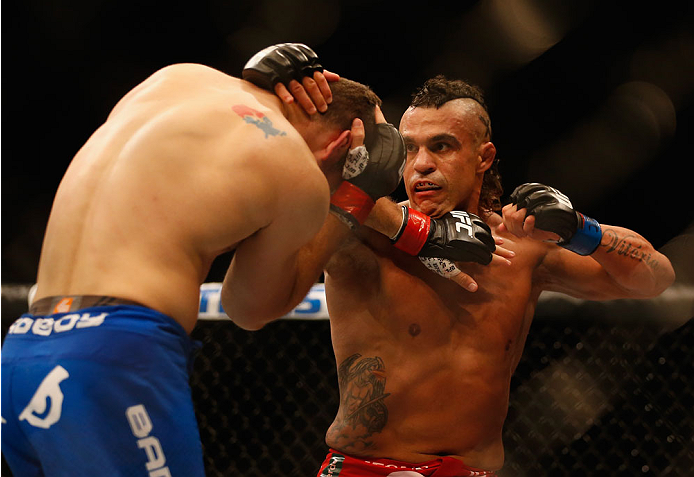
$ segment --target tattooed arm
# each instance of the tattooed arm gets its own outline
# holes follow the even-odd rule
[[[674,271],[667,257],[657,251],[645,238],[633,231],[625,228],[601,224],[603,234],[601,242],[596,251],[588,256],[581,256],[556,246],[551,246],[537,272],[537,279],[542,281],[543,289],[562,292],[576,297],[594,300],[603,300],[623,298],[648,298],[657,296],[673,283],[675,276]]]

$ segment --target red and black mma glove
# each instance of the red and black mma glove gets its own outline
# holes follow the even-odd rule
[[[268,47],[255,54],[246,64],[242,72],[242,78],[262,88],[272,92],[275,85],[280,82],[288,86],[289,82],[293,79],[301,82],[304,77],[312,77],[315,71],[323,72],[323,68],[316,54],[310,47],[300,43],[283,43]]]
[[[364,223],[378,198],[391,194],[399,185],[404,169],[406,154],[404,142],[399,132],[393,125],[386,123],[376,124],[375,134],[367,134],[364,146],[360,146],[350,151],[344,166],[342,175],[344,180],[331,196],[330,210],[353,229]]]
[[[584,256],[592,254],[600,244],[602,237],[602,231],[599,223],[595,220],[575,211],[568,197],[552,187],[537,183],[527,183],[517,187],[510,197],[511,201],[518,209],[527,208],[527,215],[535,215],[535,227],[547,231],[555,233],[561,237],[557,245]]]
[[[464,211],[452,211],[437,219],[432,218],[411,208],[403,206],[403,222],[397,234],[391,239],[395,247],[411,255],[415,255],[421,258],[435,258],[446,259],[450,261],[473,262],[486,265],[491,262],[493,253],[496,249],[495,242],[488,225],[477,216]],[[425,264],[432,262],[428,259]]]

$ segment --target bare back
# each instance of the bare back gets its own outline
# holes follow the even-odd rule
[[[388,238],[368,230],[362,241],[355,240],[334,257],[326,269],[326,290],[339,378],[341,401],[337,417],[327,434],[328,445],[349,454],[418,462],[445,455],[461,458],[469,466],[493,470],[503,465],[502,427],[507,411],[511,376],[519,361],[540,290],[533,287],[533,275],[543,254],[543,245],[504,234],[504,246],[517,252],[512,266],[470,264],[464,271],[472,274],[481,286],[477,293],[468,293],[455,284],[428,271],[418,260],[392,247]]]
[[[73,159],[59,187],[48,224],[39,265],[37,298],[56,295],[107,295],[133,300],[169,315],[190,332],[197,318],[199,287],[215,257],[236,247],[239,242],[264,228],[283,234],[273,226],[280,215],[280,204],[296,202],[299,217],[288,217],[300,224],[322,221],[321,207],[305,207],[306,203],[327,201],[327,186],[313,156],[301,137],[282,116],[277,98],[246,83],[203,65],[174,65],[160,70],[125,96],[116,106],[107,120],[91,137]],[[290,242],[297,245],[311,237],[313,227],[295,228]],[[289,197],[287,188],[295,176],[304,181],[302,189]]]

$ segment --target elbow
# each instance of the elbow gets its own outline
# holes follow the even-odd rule
[[[653,274],[648,281],[650,286],[638,288],[637,294],[639,298],[655,298],[659,296],[672,285],[675,281],[676,276],[673,267],[668,263],[659,270],[654,270]]]
[[[292,310],[262,307],[238,307],[228,306],[223,302],[222,304],[224,311],[231,321],[244,330],[253,331],[259,330],[268,324],[281,318]]]
[[[249,331],[257,331],[266,325],[282,317],[284,315],[267,311],[269,310],[253,309],[246,307],[242,308],[229,303],[222,302],[222,307],[224,308],[224,312],[235,325],[242,329]]]
[[[239,327],[247,331],[257,331],[263,328],[268,322],[266,321],[240,319],[236,319],[230,316],[230,319]]]
[[[228,311],[225,307],[225,312],[231,321],[241,328],[248,331],[256,331],[262,329],[267,324],[277,318],[273,317],[269,317],[265,314],[253,313],[246,311]]]
[[[676,275],[674,270],[672,266],[669,266],[668,268],[657,281],[655,287],[655,292],[654,296],[658,296],[660,295],[671,286],[673,285],[676,279]]]
[[[655,297],[660,295],[671,286],[675,282],[676,276],[674,268],[668,258],[663,256],[663,259],[658,262],[658,266],[653,269],[653,288],[652,286],[653,294],[649,298]]]
[[[274,317],[269,317],[267,313],[263,313],[259,310],[254,310],[247,307],[239,306],[239,304],[232,301],[222,299],[222,307],[225,313],[232,322],[242,329],[249,331],[256,331],[261,329],[268,323],[273,321]]]

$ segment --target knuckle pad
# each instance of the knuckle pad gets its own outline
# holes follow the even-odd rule
[[[315,71],[323,71],[322,67],[318,61],[318,57],[313,50],[304,44],[296,43],[283,43],[268,47],[255,54],[246,64],[242,73],[242,77],[262,88],[270,90],[278,82],[287,84],[293,79],[301,80],[304,76],[312,76]]]

